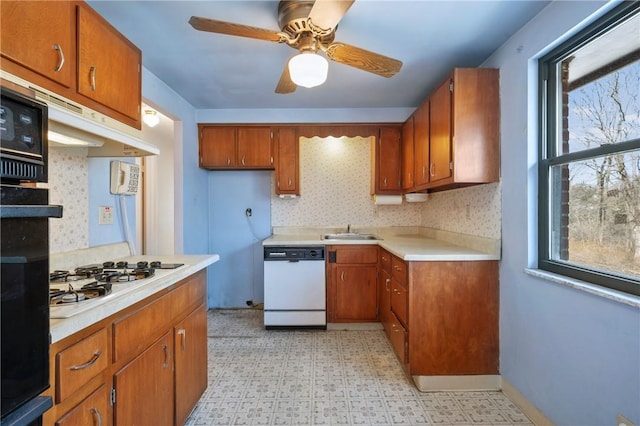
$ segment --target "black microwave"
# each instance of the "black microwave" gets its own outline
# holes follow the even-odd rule
[[[35,182],[47,182],[48,126],[48,109],[46,104],[3,86],[0,93],[0,180],[4,183]]]

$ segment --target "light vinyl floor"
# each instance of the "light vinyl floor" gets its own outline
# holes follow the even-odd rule
[[[225,425],[523,425],[532,425],[529,419],[501,392],[420,392],[404,374],[383,331],[266,331],[263,326],[262,310],[212,310],[208,312],[209,386],[187,421],[186,426]]]

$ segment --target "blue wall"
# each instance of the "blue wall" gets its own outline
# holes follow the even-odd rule
[[[640,424],[640,309],[526,274],[524,269],[536,266],[536,217],[537,105],[536,100],[537,76],[536,59],[604,12],[597,10],[606,4],[601,1],[560,2],[552,3],[488,59],[482,66],[501,68],[501,89],[502,245],[500,305],[501,372],[503,379],[510,383],[557,425],[616,425],[616,413],[622,413],[636,424]]]
[[[209,228],[210,251],[219,254],[221,259],[211,271],[213,283],[208,292],[208,306],[213,307],[247,307],[246,301],[251,300],[255,303],[263,302],[263,261],[262,240],[271,235],[270,191],[273,171],[216,171],[209,174],[209,203],[210,207]],[[247,208],[251,208],[252,214],[249,218],[245,213]]]

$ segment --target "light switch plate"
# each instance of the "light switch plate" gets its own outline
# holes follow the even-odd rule
[[[100,206],[99,209],[99,213],[98,224],[105,225],[113,224],[113,207],[109,206]]]

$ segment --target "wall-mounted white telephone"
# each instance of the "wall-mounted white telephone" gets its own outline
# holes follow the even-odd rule
[[[115,160],[111,162],[111,169],[110,192],[113,194],[136,195],[138,191],[140,179],[140,166],[136,164]]]

